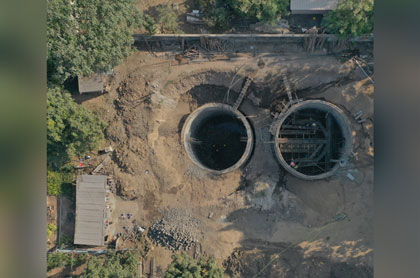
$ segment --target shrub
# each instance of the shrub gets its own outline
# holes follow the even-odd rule
[[[69,257],[68,254],[56,252],[57,253],[48,253],[47,258],[47,271],[57,267],[60,267],[68,265],[69,261]]]
[[[47,183],[48,185],[47,190],[47,194],[49,195],[53,195],[57,196],[60,195],[61,191],[62,178],[61,177],[60,173],[51,171],[48,171],[47,174]]]
[[[56,172],[49,170],[47,172],[47,194],[57,196],[66,191],[63,190],[67,187],[66,186],[71,185],[73,178],[73,177],[72,173],[58,172]]]
[[[51,236],[56,230],[57,232],[57,226],[53,224],[49,223],[48,225],[47,223],[47,238]]]

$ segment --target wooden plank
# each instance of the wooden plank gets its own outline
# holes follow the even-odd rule
[[[143,277],[145,273],[145,261],[143,257],[141,259],[141,276]]]
[[[330,163],[332,152],[332,131],[331,133],[332,125],[332,117],[329,113],[326,120],[326,146],[325,165],[326,169],[330,169]]]
[[[154,278],[154,257],[152,257],[150,261],[150,278]]]
[[[111,159],[110,155],[107,155],[107,157],[92,171],[91,174],[95,174],[101,170],[105,164],[107,162]]]
[[[326,139],[316,138],[309,138],[305,139],[301,138],[277,138],[277,142],[280,144],[326,144],[327,140]]]
[[[316,148],[296,148],[292,147],[288,148],[284,148],[281,146],[280,145],[280,149],[282,153],[313,153],[315,149]]]
[[[317,126],[313,127],[311,126],[307,126],[309,127],[302,125],[291,125],[286,124],[282,125],[282,128],[292,129],[309,130],[317,130],[320,128]]]
[[[291,91],[290,86],[288,80],[286,76],[285,75],[283,81],[285,86],[286,92],[288,96],[289,102],[293,104],[294,102]]]
[[[312,135],[316,134],[316,130],[314,129],[305,130],[301,129],[303,130],[280,130],[280,135]]]
[[[248,88],[250,86],[251,80],[248,76],[247,79],[244,85],[244,86],[241,91],[239,96],[234,105],[234,109],[238,109],[239,107],[242,102],[243,98],[244,98]]]

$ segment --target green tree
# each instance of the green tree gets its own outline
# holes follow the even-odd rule
[[[234,20],[238,19],[242,19],[272,23],[289,14],[288,10],[289,0],[268,0],[264,1],[258,0],[228,0],[224,1],[218,0],[196,0],[201,9],[206,13],[206,22],[211,26],[218,29],[225,29],[229,28]]]
[[[166,4],[164,5],[159,5],[157,8],[157,12],[156,21],[160,29],[161,34],[162,33],[180,33],[181,31],[179,27],[178,16],[178,14],[170,5]]]
[[[225,277],[222,269],[218,267],[213,257],[207,258],[202,257],[199,261],[195,260],[183,252],[182,254],[172,255],[172,261],[165,273],[164,277],[167,278],[221,278]]]
[[[373,0],[341,0],[335,9],[323,18],[322,25],[329,33],[337,34],[342,37],[348,37],[368,34],[373,32]]]
[[[54,169],[58,169],[71,158],[75,156],[79,156],[97,148],[104,138],[103,131],[106,125],[98,117],[81,105],[74,102],[71,96],[68,92],[62,92],[57,88],[52,89],[48,89],[47,96],[47,157],[48,165]]]
[[[78,75],[86,76],[94,72],[107,71],[121,63],[123,59],[130,55],[132,48],[134,30],[139,28],[142,22],[142,18],[135,6],[137,0],[47,0],[47,60],[48,80],[54,83],[61,83],[69,77]]]

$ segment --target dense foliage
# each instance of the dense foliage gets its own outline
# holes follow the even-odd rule
[[[273,23],[282,17],[288,15],[288,10],[289,0],[269,0],[265,1],[257,0],[228,0],[224,1],[220,0],[196,0],[201,9],[206,13],[206,20],[209,25],[218,29],[228,29],[234,21],[243,19],[253,21],[257,21]]]
[[[356,36],[361,35],[368,34],[373,32],[373,0],[341,0],[335,10],[331,11],[328,15],[323,18],[322,24],[329,33],[337,34],[342,37]]]
[[[87,76],[93,72],[108,71],[118,64],[131,53],[133,41],[133,31],[139,28],[142,18],[135,6],[137,0],[47,0],[47,65],[49,81],[53,83],[61,83],[69,77],[78,75]]]
[[[126,252],[124,253],[112,253],[107,255],[105,259],[96,256],[92,256],[89,261],[86,268],[80,277],[83,278],[106,278],[110,277],[129,278],[135,278],[139,277],[138,264],[138,258],[136,254],[132,252]]]
[[[192,277],[197,278],[221,278],[225,277],[222,269],[218,267],[214,259],[212,258],[206,258],[202,257],[199,261],[195,260],[186,254],[184,253],[171,256],[173,260],[164,275],[165,278],[188,278]]]
[[[47,160],[50,167],[57,169],[74,156],[79,156],[97,148],[104,137],[103,132],[105,125],[98,117],[81,105],[74,102],[69,93],[60,91],[60,89],[49,89],[47,93]]]

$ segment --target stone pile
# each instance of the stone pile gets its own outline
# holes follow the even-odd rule
[[[181,250],[188,250],[198,242],[203,236],[201,229],[201,223],[199,219],[193,217],[188,211],[179,209],[168,209],[165,213],[162,219],[154,222],[149,229],[148,235],[151,240],[160,245],[166,247],[170,250],[174,251]]]

